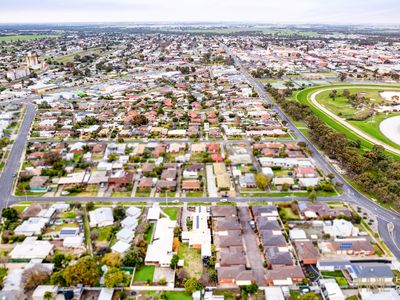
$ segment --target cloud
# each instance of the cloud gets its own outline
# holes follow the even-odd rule
[[[185,22],[212,21],[261,22],[266,23],[270,22],[291,23],[399,23],[397,13],[400,9],[400,2],[396,0],[337,0],[333,1],[313,0],[189,0],[39,0],[15,0],[2,3],[0,13],[0,22],[105,22],[128,21],[133,22],[156,21]]]

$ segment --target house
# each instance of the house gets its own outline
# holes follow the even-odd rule
[[[157,202],[156,202],[148,209],[147,220],[150,221],[157,221],[160,217],[161,212],[161,208],[159,206]]]
[[[83,240],[83,235],[78,235],[74,236],[69,236],[64,238],[63,243],[63,247],[68,248],[84,248],[84,243],[83,245],[84,238]]]
[[[287,243],[285,238],[280,230],[261,230],[260,232],[259,230],[260,240],[261,243],[265,249],[269,247],[287,247]]]
[[[323,295],[325,296],[324,298],[328,300],[345,300],[346,298],[343,293],[340,287],[334,278],[329,278],[331,279],[320,279],[319,281]]]
[[[49,221],[47,218],[39,217],[32,217],[25,221],[20,225],[15,228],[14,233],[17,235],[21,235],[30,236],[37,235],[41,234],[44,228],[48,222]]]
[[[278,211],[276,206],[272,205],[267,205],[263,206],[252,206],[251,209],[252,213],[254,217],[278,217],[279,215]]]
[[[133,182],[133,173],[122,170],[118,170],[118,171],[112,173],[108,179],[108,183],[111,184],[117,185],[130,184]]]
[[[299,260],[305,265],[313,265],[317,264],[319,253],[318,249],[314,246],[313,242],[309,240],[296,240],[294,243]]]
[[[354,237],[358,236],[359,232],[359,228],[354,226],[352,223],[343,219],[336,219],[331,222],[327,221],[324,222],[323,227],[323,232],[332,236],[333,237]]]
[[[213,218],[216,219],[230,217],[237,217],[237,208],[233,206],[212,206],[211,209],[211,213]]]
[[[297,178],[314,178],[318,177],[318,173],[317,172],[314,168],[310,167],[298,167],[294,169],[294,173]]]
[[[269,247],[265,249],[265,251],[266,261],[269,268],[275,269],[284,266],[292,266],[293,264],[293,260],[291,255],[287,247]]]
[[[113,298],[114,293],[114,289],[112,288],[102,288],[98,297],[97,300],[112,300]]]
[[[155,227],[154,234],[152,242],[148,247],[145,259],[145,264],[156,265],[163,267],[169,267],[171,259],[173,255],[173,249],[174,229],[176,225],[176,221],[173,221],[168,218],[162,218],[157,221]]]
[[[243,244],[243,240],[241,230],[225,230],[227,231],[222,231],[214,233],[214,241],[215,249],[218,251],[222,249],[222,248],[238,246],[242,246]]]
[[[49,178],[49,176],[33,176],[30,181],[29,183],[29,187],[31,192],[45,192],[48,190],[50,181]]]
[[[124,227],[119,231],[117,232],[116,236],[117,240],[124,241],[122,242],[130,243],[134,237],[135,233],[133,229],[129,227]]]
[[[137,218],[141,215],[142,211],[140,208],[134,206],[130,206],[127,210],[126,208],[126,216],[131,217]]]
[[[142,190],[148,190],[154,187],[154,182],[153,178],[149,177],[142,177],[140,180],[139,185],[138,183],[138,188]]]
[[[256,188],[257,186],[255,178],[255,175],[252,173],[247,173],[244,175],[239,177],[239,182],[241,187],[244,188]]]
[[[227,266],[242,265],[246,265],[246,257],[244,249],[242,245],[238,246],[234,246],[225,248],[222,248],[219,252],[219,261],[218,259],[219,266]]]
[[[305,278],[304,274],[301,267],[297,265],[292,266],[287,266],[267,271],[265,277],[265,281],[268,286],[274,285],[277,286],[290,286],[295,284],[302,283]]]
[[[63,239],[67,237],[73,237],[78,235],[79,233],[79,228],[77,227],[63,227],[60,231],[58,235],[59,237]]]
[[[331,242],[320,242],[319,247],[323,253],[334,253],[337,255],[347,255],[366,256],[375,254],[376,250],[370,242],[365,239],[342,239]]]
[[[158,180],[156,184],[157,193],[158,192],[160,192],[166,190],[172,191],[176,190],[177,184],[177,182],[176,181],[162,180]]]
[[[244,265],[237,265],[239,266],[222,267],[218,267],[217,270],[218,284],[221,286],[227,285],[228,286],[246,286],[251,284],[255,282],[255,277],[253,271],[246,269]]]
[[[276,177],[272,179],[272,184],[276,186],[277,188],[282,189],[283,186],[286,185],[289,187],[292,187],[290,186],[294,185],[294,179],[290,177]]]
[[[184,190],[199,190],[201,189],[201,185],[200,181],[196,180],[184,180],[183,182],[182,180],[181,189]]]
[[[231,176],[227,173],[225,173],[216,176],[217,184],[218,189],[222,191],[225,190],[229,190],[231,186],[230,177]]]
[[[138,223],[138,219],[136,217],[128,216],[126,218],[121,221],[121,226],[129,228],[134,229],[137,227]]]
[[[161,179],[163,180],[170,181],[174,181],[176,179],[177,175],[177,170],[175,169],[166,169],[165,171],[164,169],[161,175]]]
[[[196,171],[192,171],[184,170],[183,173],[183,178],[188,179],[197,179],[198,177],[198,172]]]
[[[104,227],[109,226],[114,224],[114,220],[113,216],[112,209],[108,207],[102,207],[89,212],[90,226],[91,227]]]
[[[219,175],[226,174],[227,172],[226,168],[225,163],[213,163],[214,174],[218,176]]]
[[[112,252],[121,254],[122,256],[131,246],[130,244],[125,242],[121,240],[118,240],[111,248]]]
[[[345,272],[349,275],[352,284],[359,286],[370,284],[388,285],[392,286],[393,282],[394,275],[389,265],[384,264],[370,263],[363,263],[353,263],[347,267]]]
[[[198,154],[206,151],[206,147],[204,143],[193,143],[191,146],[191,153],[196,154]]]
[[[281,227],[279,223],[276,218],[272,217],[256,217],[256,224],[258,231],[269,230],[281,230]]]
[[[48,241],[43,240],[39,240],[35,237],[27,237],[22,243],[18,243],[10,253],[9,256],[13,259],[44,259],[52,253],[54,245],[53,245]]]
[[[341,215],[352,217],[352,213],[349,209],[341,208],[331,208],[325,203],[311,203],[302,202],[298,203],[298,209],[303,217],[307,219],[315,219],[319,218],[326,219],[332,219],[336,218]]]

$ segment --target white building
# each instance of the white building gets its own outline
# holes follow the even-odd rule
[[[37,217],[32,217],[25,221],[20,225],[16,227],[15,231],[14,231],[16,235],[21,235],[30,236],[37,235],[41,234],[49,219],[45,218]]]
[[[89,213],[90,223],[90,227],[104,227],[109,226],[114,224],[114,220],[113,216],[112,209],[108,207],[102,207],[90,212]]]
[[[28,237],[21,243],[16,245],[10,253],[10,257],[13,259],[44,259],[50,254],[51,254],[54,246],[49,241],[39,240],[35,237]]]
[[[162,218],[157,221],[155,228],[153,240],[151,244],[148,247],[145,259],[146,264],[154,265],[158,265],[164,267],[169,267],[171,259],[173,255],[173,249],[174,229],[176,225],[176,221],[173,221],[168,218]]]

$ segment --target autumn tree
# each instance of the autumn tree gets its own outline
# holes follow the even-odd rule
[[[50,270],[46,267],[39,264],[37,264],[25,270],[22,274],[21,282],[25,292],[27,292],[33,290],[38,286],[44,284],[50,280]]]
[[[102,263],[110,267],[119,267],[122,263],[122,259],[119,253],[106,253],[102,259]]]
[[[75,286],[80,283],[84,285],[91,286],[95,286],[98,282],[100,277],[100,273],[96,262],[93,257],[87,256],[79,259],[76,263],[72,265],[68,265],[64,272],[64,277],[68,286]]]
[[[109,269],[105,275],[104,280],[105,286],[108,288],[113,288],[119,286],[125,286],[128,280],[128,276],[126,275],[124,271],[114,267],[113,267]]]
[[[255,178],[257,186],[262,190],[265,190],[269,184],[270,182],[269,178],[264,174],[262,173],[258,173]]]

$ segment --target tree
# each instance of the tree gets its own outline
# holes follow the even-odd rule
[[[55,272],[51,275],[50,282],[52,285],[65,286],[66,286],[66,282],[64,276],[63,271],[58,271],[60,272]]]
[[[53,299],[54,296],[52,292],[48,291],[46,291],[43,296],[44,299],[49,300]]]
[[[122,206],[118,206],[113,209],[113,216],[116,221],[120,221],[124,219],[126,216],[125,210]]]
[[[242,291],[243,291],[248,294],[256,294],[259,288],[257,284],[254,283],[246,286],[241,287]]]
[[[190,295],[197,290],[200,290],[201,288],[201,286],[198,281],[194,278],[188,278],[185,282],[184,284],[185,292]]]
[[[178,237],[174,237],[173,242],[173,251],[176,252],[178,251],[180,246],[180,242]]]
[[[299,298],[299,300],[318,300],[319,298],[315,293],[311,292],[307,293],[305,295],[301,295]]]
[[[108,156],[108,160],[109,162],[113,162],[117,160],[118,158],[118,154],[114,152],[112,154],[111,152]]]
[[[265,190],[266,188],[269,184],[269,179],[266,175],[262,173],[258,173],[255,178],[257,186],[262,190]]]
[[[124,271],[121,270],[117,268],[114,267],[109,269],[105,275],[104,280],[105,286],[108,288],[113,288],[117,286],[124,286],[127,282],[128,278]]]
[[[64,262],[65,263],[67,259],[67,257],[62,253],[56,253],[52,259],[52,262],[56,268],[61,268]]]
[[[17,221],[18,219],[18,213],[16,209],[11,207],[6,207],[8,208],[4,208],[2,212],[2,217],[7,219],[8,221],[13,222]]]
[[[137,267],[143,264],[144,259],[145,255],[136,247],[127,252],[123,259],[123,264],[124,266],[133,267]]]
[[[110,267],[119,267],[122,263],[122,259],[119,253],[108,253],[106,254],[105,254],[102,260],[102,263]]]
[[[68,286],[75,286],[80,283],[84,285],[91,286],[95,286],[98,282],[100,277],[100,273],[96,262],[93,257],[88,256],[78,259],[76,264],[72,265],[68,265],[64,272],[64,277]]]
[[[175,254],[174,254],[172,258],[171,257],[170,266],[171,269],[175,269],[179,261],[179,256]]]
[[[312,203],[316,202],[317,198],[317,194],[315,190],[313,189],[309,194],[308,199],[309,197],[309,199]]]
[[[346,80],[347,76],[347,74],[345,73],[340,73],[339,76],[340,81],[342,82]]]
[[[32,267],[27,269],[22,273],[22,277],[21,281],[25,292],[31,291],[41,284],[44,284],[50,280],[50,272],[48,268],[39,264],[37,264]]]

